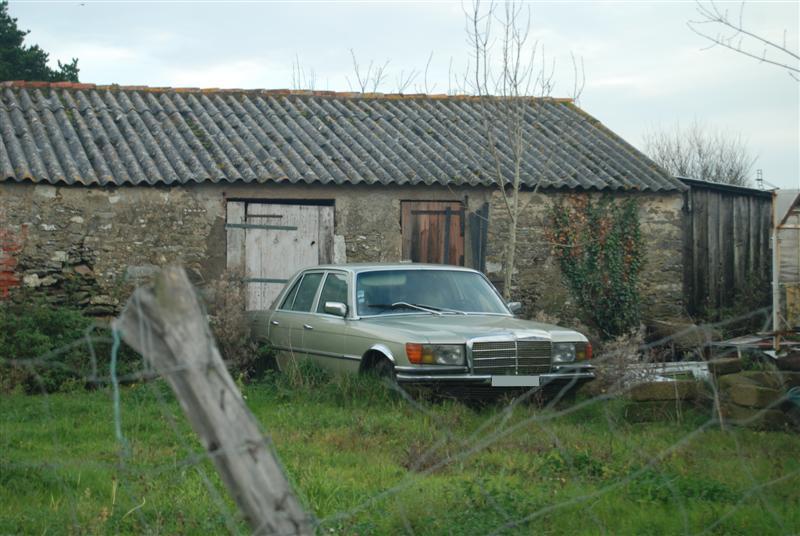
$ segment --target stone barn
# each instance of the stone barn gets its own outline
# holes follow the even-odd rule
[[[220,277],[228,267],[244,270],[250,309],[266,308],[293,271],[319,262],[404,261],[462,264],[484,270],[492,279],[500,282],[508,214],[494,178],[496,169],[508,175],[516,162],[503,123],[502,100],[460,96],[359,94],[330,92],[149,88],[66,83],[5,82],[0,87],[0,297],[27,290],[84,307],[88,314],[113,314],[132,287],[167,263],[183,262],[198,286]],[[523,186],[517,266],[512,294],[531,313],[540,309],[557,315],[570,308],[570,298],[544,235],[549,206],[570,194],[635,198],[648,251],[641,287],[645,318],[680,315],[684,309],[682,243],[683,193],[688,188],[567,99],[526,99],[522,128],[526,149],[519,163]]]

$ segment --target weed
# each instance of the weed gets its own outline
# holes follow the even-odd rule
[[[210,326],[222,357],[234,377],[241,377],[245,381],[262,376],[266,371],[274,368],[272,351],[268,346],[256,344],[251,333],[251,325],[246,312],[246,295],[242,271],[226,271],[220,278],[212,282],[207,290],[209,295]]]

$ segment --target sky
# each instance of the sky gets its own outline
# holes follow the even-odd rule
[[[313,85],[313,89],[347,91],[355,87],[352,51],[363,71],[369,64],[386,65],[386,78],[378,91],[397,92],[400,77],[418,73],[405,92],[445,93],[457,90],[456,74],[466,71],[470,57],[462,1],[413,2],[325,1],[270,2],[266,1],[68,1],[10,0],[9,11],[21,28],[30,30],[27,43],[36,43],[49,52],[53,63],[79,57],[80,81],[101,84],[278,89]],[[583,65],[579,106],[641,150],[647,134],[699,122],[710,130],[741,138],[756,159],[753,175],[760,169],[767,184],[783,188],[800,188],[800,85],[781,69],[718,47],[708,49],[708,42],[691,31],[686,22],[698,18],[695,1],[651,2],[638,1],[588,2],[563,1],[526,3],[531,10],[530,43],[536,42],[555,83],[551,96],[572,97],[575,87],[574,55]],[[743,20],[748,29],[797,51],[800,31],[800,0],[781,2],[749,2],[744,5]],[[741,3],[716,2],[738,16]],[[296,64],[304,73],[296,77]]]

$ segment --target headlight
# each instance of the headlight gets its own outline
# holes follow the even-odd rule
[[[410,362],[416,364],[464,365],[464,345],[434,345],[411,343],[406,343],[406,352]]]
[[[552,350],[553,362],[557,363],[572,362],[576,360],[576,343],[554,343],[552,346]]]

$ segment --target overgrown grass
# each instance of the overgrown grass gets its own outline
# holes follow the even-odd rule
[[[414,402],[388,391],[374,380],[302,375],[294,377],[271,377],[244,388],[247,404],[266,427],[296,489],[321,524],[320,533],[367,534],[605,533],[660,534],[709,532],[723,534],[779,534],[800,532],[800,442],[795,435],[702,427],[707,416],[689,413],[681,423],[626,424],[621,401],[579,401],[558,409],[543,409],[524,403],[511,408],[501,403],[474,410],[458,402]],[[165,384],[154,382],[123,388],[120,399],[125,446],[115,440],[112,400],[107,390],[37,396],[11,395],[0,399],[0,533],[214,533],[247,530]]]

